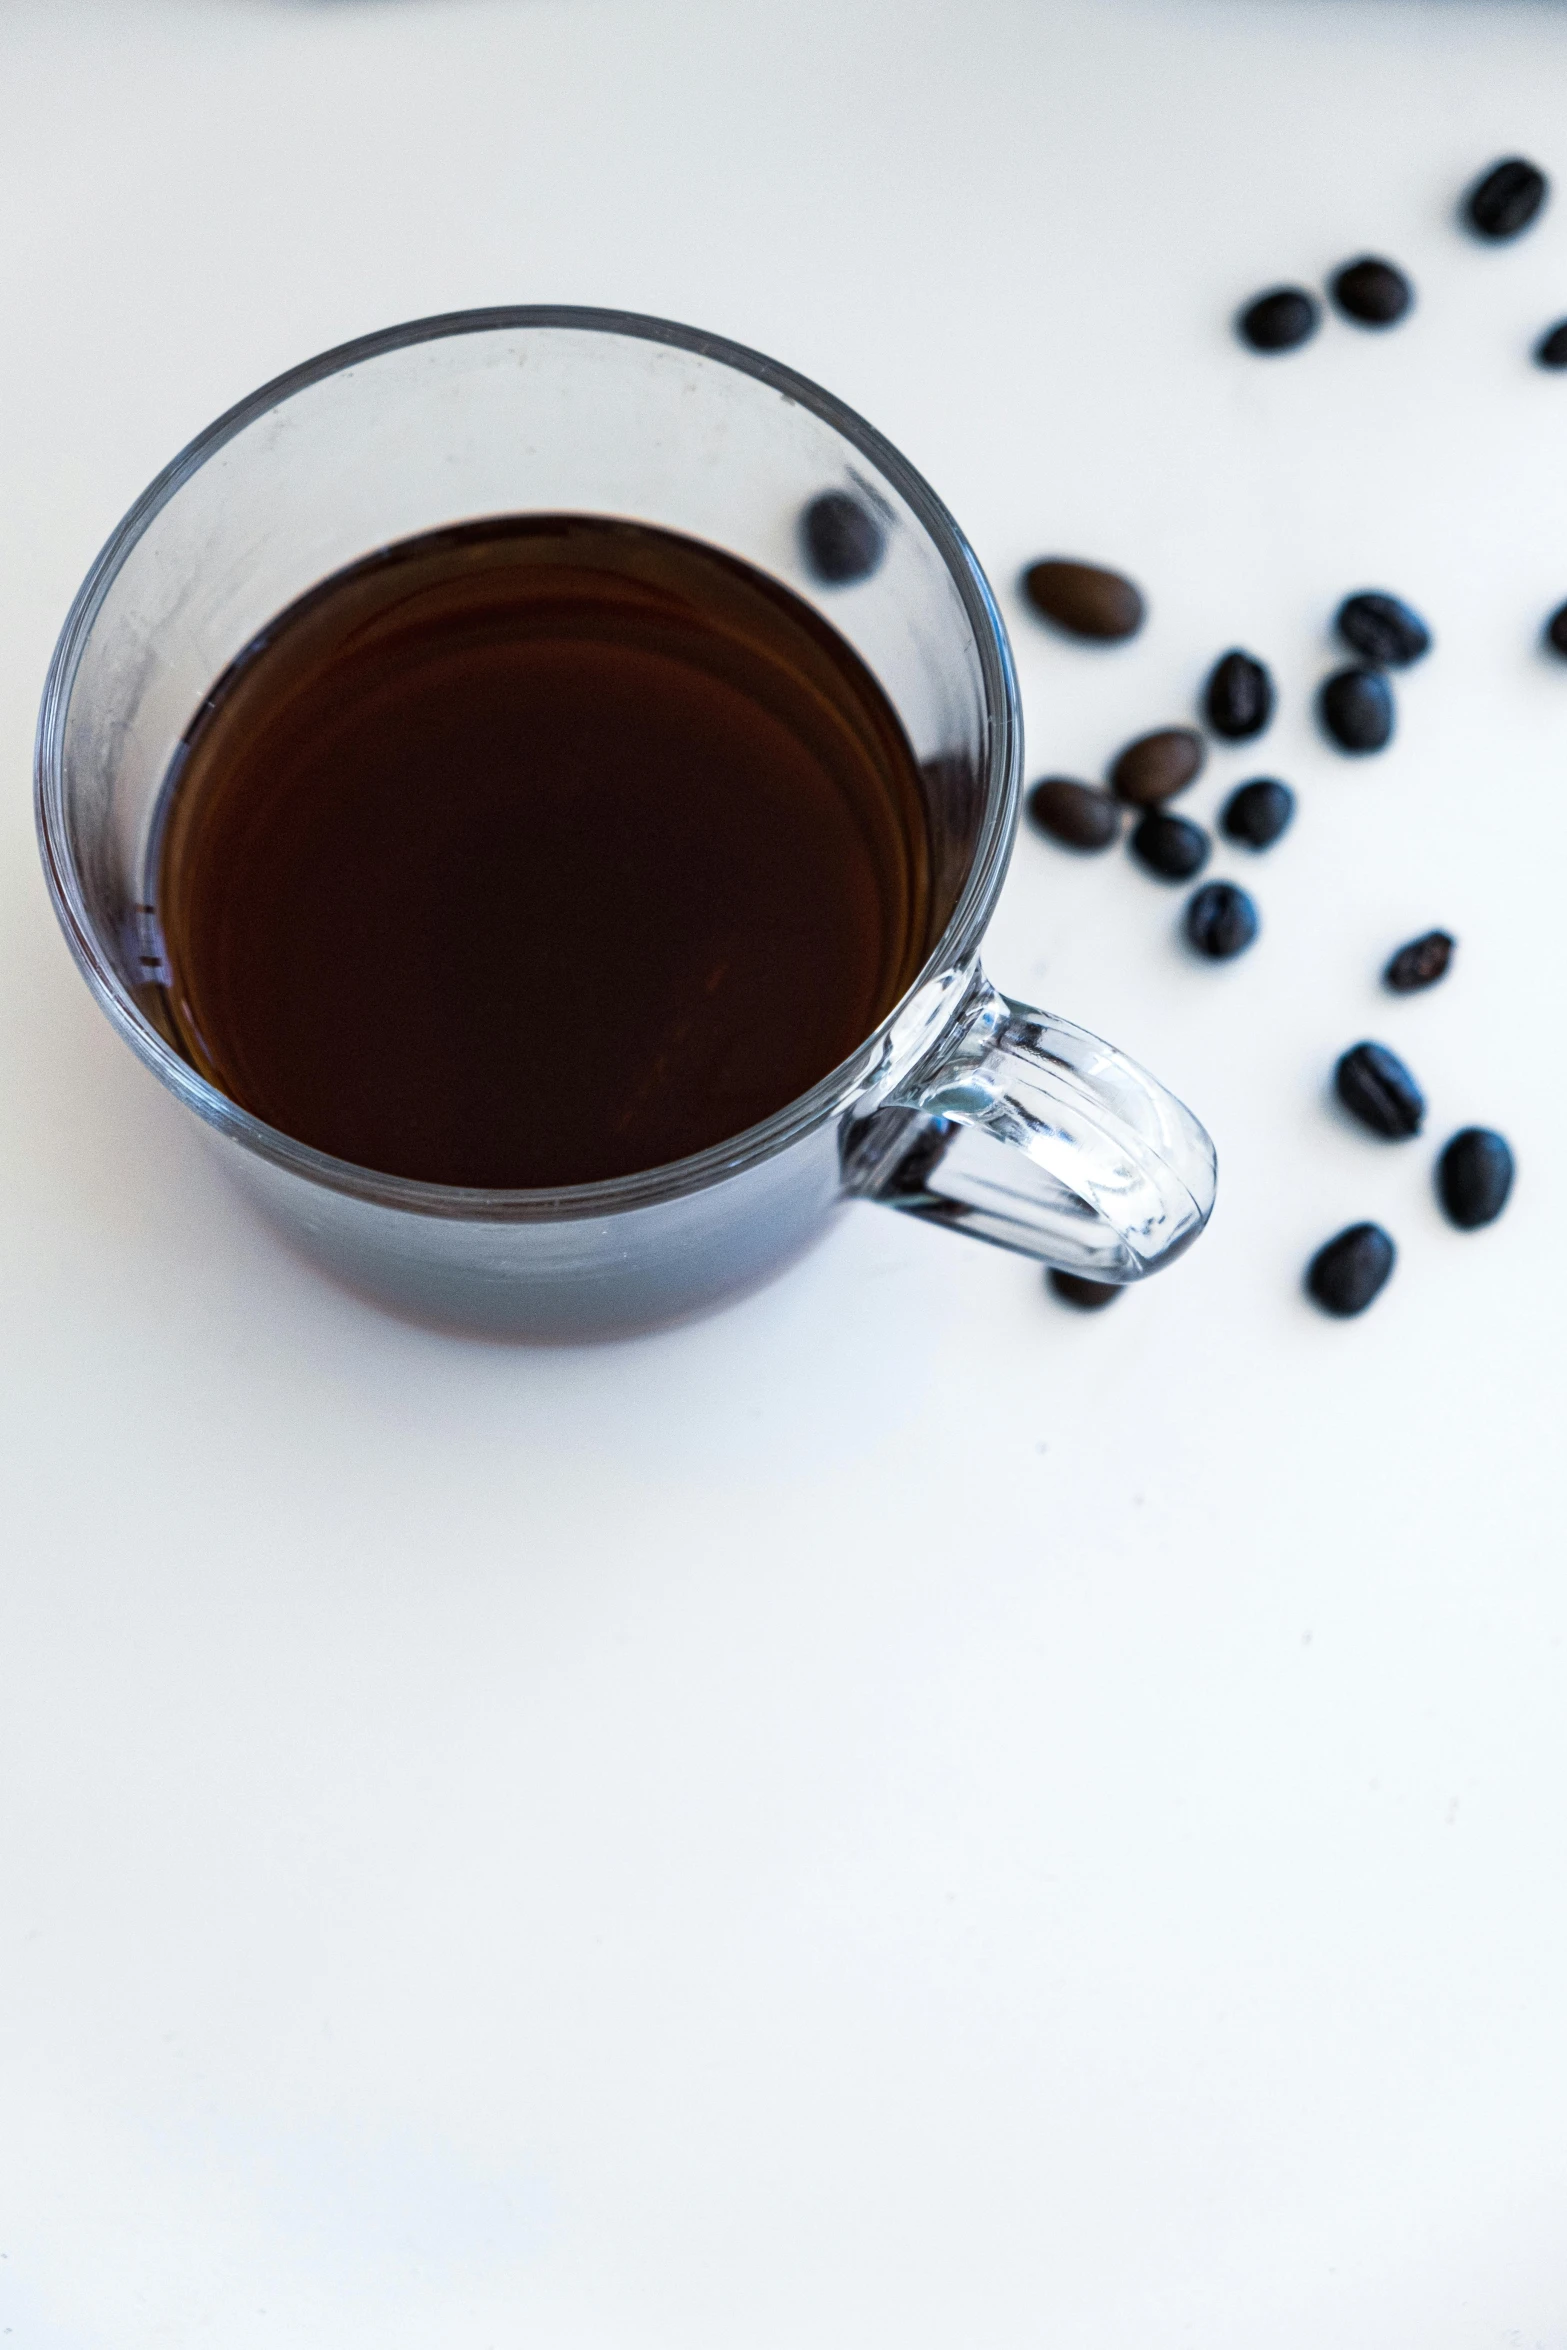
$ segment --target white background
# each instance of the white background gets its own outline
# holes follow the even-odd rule
[[[0,856],[6,1007],[0,1038],[4,1597],[0,1660],[0,2333],[19,2350],[1016,2350],[1560,2350],[1567,2338],[1567,1551],[1560,1524],[1566,671],[1535,648],[1567,581],[1567,383],[1527,363],[1538,327],[1567,311],[1567,10],[1482,0],[5,0],[0,12]],[[1246,870],[1263,910],[1257,949],[1220,969],[1179,951],[1179,891],[1022,838],[991,943],[999,983],[1104,1031],[1178,1086],[1216,1133],[1224,1178],[1211,1235],[1177,1270],[1092,1321],[1055,1306],[1028,1265],[864,1207],[774,1288],[698,1326],[598,1351],[506,1349],[405,1328],[304,1270],[221,1185],[191,1128],[111,1035],[70,966],[38,877],[27,794],[32,716],[53,636],[90,555],[150,473],[217,410],[312,349],[419,312],[513,299],[616,303],[707,324],[797,364],[878,422],[947,496],[1004,594],[1026,687],[1031,769],[1093,773],[1126,735],[1187,715],[1210,660],[1237,641],[1274,663],[1285,706],[1264,747],[1214,757],[1192,812],[1259,767],[1298,787],[1295,831]],[[1364,584],[1409,594],[1438,632],[1385,759],[1353,764],[1319,743],[1308,715],[1336,599]],[[1253,359],[1226,328],[1244,294],[1372,249],[1409,266],[1420,308],[1384,338],[1335,323],[1290,359]],[[1144,637],[1110,653],[1053,641],[1017,605],[1017,567],[1049,550],[1123,562],[1151,593]],[[1407,1053],[1433,1103],[1425,1139],[1379,1146],[1325,1102],[1332,1058],[1367,1033]],[[1472,1119],[1510,1132],[1522,1172],[1505,1221],[1462,1237],[1432,1205],[1434,1147]],[[1315,1243],[1367,1213],[1398,1236],[1395,1280],[1363,1323],[1326,1322],[1297,1286]],[[1532,236],[1488,250],[1453,225],[1461,186],[1502,152],[1535,153],[1563,188]],[[1374,984],[1387,949],[1435,921],[1463,942],[1445,987],[1400,1003]]]

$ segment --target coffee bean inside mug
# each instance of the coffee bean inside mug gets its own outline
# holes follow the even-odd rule
[[[460,1187],[545,1188],[604,1180],[677,1161],[752,1127],[811,1087],[858,1047],[909,987],[931,945],[930,855],[918,764],[888,699],[848,641],[790,590],[731,556],[671,532],[599,516],[548,515],[468,524],[398,544],[327,580],[260,634],[216,686],[189,729],[165,815],[157,884],[167,1016],[185,1056],[232,1100],[294,1138],[361,1167]],[[557,1017],[565,995],[589,1033],[615,1039],[590,1086],[563,1063]]]

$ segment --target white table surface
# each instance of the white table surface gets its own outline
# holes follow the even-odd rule
[[[1535,651],[1540,617],[1567,594],[1567,383],[1527,364],[1533,332],[1567,309],[1567,11],[1475,0],[10,0],[0,10],[0,636],[4,1556],[0,1659],[0,2336],[17,2350],[1017,2350],[1556,2350],[1567,2341],[1567,1557],[1561,1525],[1567,669]],[[1092,1321],[1052,1304],[1029,1265],[865,1207],[775,1287],[695,1327],[597,1351],[508,1349],[405,1328],[306,1271],[224,1188],[192,1129],[108,1031],[68,962],[37,871],[28,798],[31,722],[52,639],[90,555],[147,476],[219,408],[313,349],[419,312],[528,298],[613,303],[702,322],[796,363],[877,420],[948,497],[1005,594],[1026,687],[1031,768],[1091,772],[1131,732],[1187,714],[1207,663],[1238,640],[1276,664],[1285,708],[1265,746],[1214,757],[1192,811],[1259,767],[1297,785],[1294,833],[1251,865],[1264,934],[1240,964],[1202,968],[1174,944],[1180,892],[1022,838],[991,942],[998,981],[1108,1033],[1186,1093],[1218,1137],[1224,1180],[1212,1233],[1176,1271]],[[1339,759],[1308,719],[1336,598],[1369,583],[1410,594],[1439,632],[1385,759]],[[1384,339],[1335,324],[1293,359],[1253,360],[1226,330],[1240,296],[1371,248],[1406,262],[1421,306]],[[1016,569],[1046,550],[1124,562],[1151,590],[1152,624],[1128,649],[1074,650],[1019,611]],[[1432,1098],[1426,1139],[1379,1147],[1324,1103],[1333,1056],[1366,1033],[1407,1052]],[[1471,1120],[1513,1136],[1522,1173],[1504,1222],[1460,1237],[1432,1205],[1434,1145]],[[1363,1323],[1328,1323],[1298,1293],[1310,1248],[1361,1214],[1395,1230],[1399,1271]],[[1491,251],[1452,226],[1463,182],[1518,149],[1565,183],[1535,234]],[[1402,1004],[1374,986],[1386,950],[1434,921],[1462,937],[1450,983]]]

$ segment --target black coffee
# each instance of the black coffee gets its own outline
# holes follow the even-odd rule
[[[893,709],[857,653],[798,597],[732,557],[635,523],[563,515],[487,521],[402,542],[330,579],[281,615],[222,677],[192,722],[166,810],[155,890],[167,968],[166,1011],[181,1051],[227,1096],[292,1137],[367,1168],[459,1186],[551,1187],[616,1177],[670,1162],[735,1136],[807,1090],[863,1042],[915,976],[929,946],[929,852],[918,769]]]

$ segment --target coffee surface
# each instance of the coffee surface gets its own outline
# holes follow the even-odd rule
[[[229,1097],[294,1138],[369,1169],[451,1185],[546,1189],[627,1175],[718,1145],[787,1105],[855,1051],[908,987],[929,949],[929,856],[918,769],[892,707],[853,648],[792,592],[718,550],[641,524],[563,515],[492,520],[402,542],[328,580],[277,619],[217,683],[189,729],[165,807],[154,889],[166,967],[165,1012],[182,1052]]]

